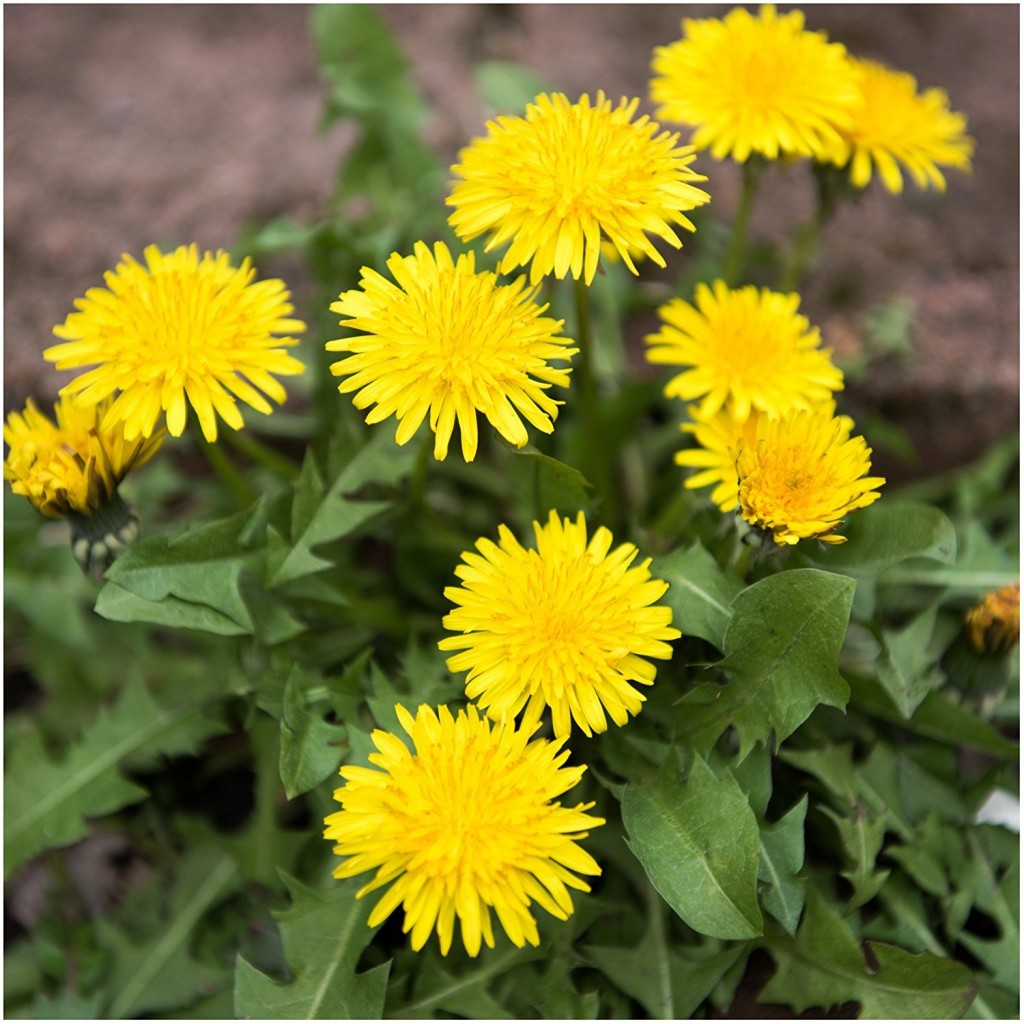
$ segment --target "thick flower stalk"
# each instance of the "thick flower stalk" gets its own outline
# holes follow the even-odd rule
[[[91,575],[100,576],[111,560],[132,543],[137,535],[138,518],[118,495],[118,488],[129,472],[143,465],[153,456],[163,441],[164,431],[127,440],[121,425],[103,426],[112,400],[108,398],[98,405],[80,409],[66,396],[55,404],[53,421],[38,409],[30,398],[23,411],[9,413],[2,432],[8,450],[2,470],[14,493],[25,496],[35,508],[48,517],[67,517],[72,527],[72,550],[81,567]]]
[[[859,95],[856,75],[841,44],[829,42],[824,33],[805,30],[803,13],[795,9],[779,15],[773,5],[764,5],[757,15],[738,7],[719,19],[683,19],[683,38],[654,50],[650,93],[660,119],[694,127],[691,143],[698,149],[708,149],[714,158],[746,162],[754,153],[769,159],[805,157],[827,160],[846,152],[842,131],[849,127]]]
[[[530,908],[535,903],[562,921],[574,911],[569,889],[589,891],[589,885],[576,875],[600,875],[599,865],[577,842],[605,820],[587,814],[593,803],[564,807],[555,799],[576,786],[586,766],[565,766],[569,754],[560,741],[530,740],[534,729],[516,728],[509,719],[492,725],[471,706],[454,717],[447,707],[420,706],[415,717],[399,704],[395,713],[412,742],[412,751],[401,737],[378,729],[371,734],[376,751],[368,756],[374,768],[342,766],[340,773],[347,783],[333,793],[342,809],[325,818],[325,838],[335,842],[334,852],[347,859],[332,872],[341,879],[372,871],[376,873],[356,896],[389,886],[370,914],[369,926],[376,927],[401,905],[412,948],[419,951],[436,929],[442,955],[449,954],[457,917],[465,950],[475,958],[483,945],[495,946],[491,911],[516,947],[539,944],[537,925]]]
[[[656,603],[668,590],[668,584],[650,576],[650,558],[632,567],[639,550],[628,542],[612,549],[613,535],[601,526],[589,541],[582,511],[574,523],[552,511],[545,526],[534,521],[536,549],[525,549],[505,525],[499,526],[499,543],[479,538],[476,552],[465,552],[455,573],[463,585],[446,588],[445,595],[457,607],[444,618],[444,627],[456,634],[438,642],[443,651],[461,651],[446,662],[452,672],[467,672],[466,694],[497,720],[516,716],[525,709],[523,725],[531,728],[550,708],[555,737],[567,737],[573,721],[587,736],[607,730],[609,718],[620,727],[640,710],[645,697],[633,684],[652,685],[657,671],[649,659],[669,659],[673,651],[668,642],[682,634],[671,626],[672,610]]]
[[[689,401],[699,399],[699,417],[707,419],[725,407],[736,420],[743,420],[754,411],[780,416],[793,408],[811,408],[843,388],[843,374],[831,361],[831,349],[822,348],[819,330],[797,311],[801,299],[797,293],[784,294],[749,286],[731,290],[720,279],[711,285],[697,284],[694,305],[676,297],[657,310],[663,325],[657,333],[646,337],[648,362],[687,367],[665,385],[665,395]]]
[[[523,419],[544,433],[551,433],[559,404],[545,393],[551,386],[568,387],[570,368],[552,363],[567,363],[577,351],[571,339],[560,334],[563,321],[543,316],[547,308],[533,302],[537,289],[528,288],[524,276],[502,286],[493,272],[476,273],[473,253],[461,254],[456,263],[443,242],[434,243],[433,251],[418,241],[411,256],[392,255],[387,264],[394,283],[370,268],[363,268],[359,289],[344,292],[330,308],[345,317],[341,325],[359,334],[326,343],[328,351],[350,353],[330,367],[333,374],[345,378],[338,387],[341,393],[355,392],[353,403],[358,410],[372,407],[365,421],[375,424],[393,415],[398,421],[396,443],[406,444],[426,418],[435,436],[434,457],[445,459],[455,424],[459,425],[463,459],[472,462],[478,449],[478,411],[510,443],[521,448],[529,439]]]
[[[756,422],[754,443],[741,442],[736,458],[739,510],[744,521],[769,532],[778,545],[793,545],[806,538],[837,544],[847,539],[836,532],[850,513],[873,503],[879,496],[877,488],[885,483],[884,478],[869,476],[871,450],[861,436],[850,437],[850,419],[833,416],[827,406],[810,411],[797,411],[777,420],[763,413]]]
[[[914,76],[868,60],[851,59],[859,74],[859,100],[853,111],[853,119],[842,131],[849,148],[848,163],[851,183],[857,188],[866,188],[876,171],[888,192],[901,193],[903,186],[902,166],[921,190],[930,186],[945,192],[946,181],[939,167],[945,166],[969,173],[975,141],[965,134],[967,123],[965,116],[950,109],[948,95],[936,87],[919,94]]]
[[[54,334],[65,341],[43,351],[59,370],[95,366],[60,390],[84,407],[113,397],[102,423],[106,431],[119,422],[127,440],[153,435],[165,414],[167,432],[179,437],[186,426],[188,404],[194,409],[206,441],[216,441],[218,416],[234,430],[244,426],[236,398],[265,414],[273,410],[266,397],[282,404],[287,394],[275,375],[302,374],[304,365],[284,350],[298,341],[290,335],[305,330],[305,324],[293,318],[288,292],[281,280],[254,281],[255,271],[247,259],[236,269],[225,252],[202,254],[191,244],[166,254],[153,245],[144,249],[145,266],[126,254],[113,272],[105,273],[106,288],[90,288]]]
[[[509,244],[500,264],[502,272],[529,265],[531,283],[538,283],[545,275],[593,282],[603,241],[610,242],[632,273],[637,252],[663,268],[665,261],[651,239],[658,239],[677,249],[683,244],[676,228],[694,231],[694,224],[683,214],[708,202],[710,196],[694,184],[707,179],[690,168],[695,156],[694,148],[678,145],[678,133],[663,131],[645,115],[633,120],[640,100],[623,98],[615,108],[600,90],[593,105],[586,93],[574,104],[563,94],[539,94],[522,117],[503,116],[487,123],[487,134],[464,148],[452,170],[459,178],[446,202],[455,209],[448,222],[465,242],[489,232],[485,252]]]

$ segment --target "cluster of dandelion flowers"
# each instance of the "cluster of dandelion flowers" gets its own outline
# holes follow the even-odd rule
[[[791,545],[810,538],[836,544],[847,539],[836,532],[850,512],[871,505],[879,496],[876,489],[886,482],[883,477],[869,477],[871,452],[862,436],[850,437],[851,421],[846,417],[834,417],[826,406],[815,410],[800,410],[778,420],[763,414],[758,419],[755,444],[741,444],[736,457],[739,508],[742,518],[754,526],[770,532],[778,545]]]
[[[592,282],[599,263],[602,241],[610,242],[634,274],[633,254],[640,253],[662,267],[666,264],[649,235],[679,249],[683,244],[675,228],[693,231],[695,226],[683,213],[707,203],[710,197],[693,183],[707,180],[690,168],[696,154],[692,147],[678,146],[678,134],[662,130],[645,115],[633,120],[639,101],[622,99],[616,108],[599,90],[593,105],[586,93],[574,104],[562,93],[538,95],[522,117],[503,116],[487,123],[487,136],[476,139],[462,151],[452,170],[459,178],[446,202],[455,209],[448,221],[462,240],[468,241],[490,231],[485,252],[510,242],[501,262],[502,272],[529,265],[532,284],[548,275]]]
[[[91,516],[109,502],[127,473],[150,459],[163,442],[163,432],[128,440],[119,425],[104,426],[111,402],[109,398],[96,406],[81,408],[64,396],[54,406],[55,423],[29,399],[23,411],[9,413],[3,428],[3,437],[8,449],[2,470],[14,493],[25,496],[37,510],[50,518],[70,515]]]
[[[105,273],[106,288],[93,288],[75,302],[76,309],[53,333],[65,340],[43,352],[61,370],[95,366],[61,389],[80,405],[94,405],[114,395],[103,422],[105,430],[120,421],[127,439],[152,436],[165,413],[167,431],[179,437],[186,426],[187,404],[192,406],[207,442],[217,440],[217,417],[236,430],[243,425],[236,398],[265,414],[273,410],[266,397],[280,403],[286,399],[284,388],[274,376],[300,374],[305,366],[284,349],[298,343],[291,335],[305,330],[305,324],[293,318],[288,292],[281,280],[254,281],[255,271],[247,259],[234,268],[226,252],[201,255],[193,244],[164,254],[154,245],[144,250],[145,266],[126,254],[113,272]]]
[[[810,408],[843,388],[843,373],[831,362],[831,350],[821,347],[820,332],[797,312],[801,297],[748,286],[732,290],[720,279],[711,285],[697,284],[694,305],[676,297],[657,310],[663,325],[657,333],[646,337],[648,360],[653,363],[689,367],[666,384],[665,395],[689,401],[700,399],[699,415],[706,419],[725,406],[737,420],[743,420],[754,410],[780,416],[795,408]]]
[[[650,91],[659,119],[694,126],[691,142],[698,149],[709,149],[715,159],[731,158],[745,163],[754,153],[772,160],[781,157],[813,157],[824,161],[845,149],[841,133],[849,124],[858,96],[856,76],[843,45],[829,42],[824,33],[806,31],[803,12],[795,10],[779,15],[772,5],[764,5],[756,16],[743,8],[734,9],[721,19],[683,19],[683,38],[654,50]]]
[[[901,193],[903,186],[902,164],[919,188],[933,187],[945,191],[946,183],[940,165],[970,172],[974,141],[965,134],[967,123],[964,115],[950,110],[948,95],[937,87],[919,94],[915,79],[909,74],[893,70],[873,61],[850,58],[859,73],[860,97],[852,122],[844,132],[849,148],[850,180],[856,188],[866,188],[876,170],[886,189],[893,193]]]
[[[364,266],[359,289],[343,292],[330,309],[346,317],[341,326],[363,333],[326,343],[327,350],[351,353],[331,366],[332,374],[345,378],[339,386],[340,393],[356,392],[352,400],[358,410],[373,406],[365,421],[373,424],[394,415],[398,421],[396,441],[407,444],[426,417],[435,436],[434,457],[445,459],[456,421],[459,425],[463,458],[472,462],[478,448],[478,411],[509,442],[519,448],[529,440],[523,418],[539,431],[550,433],[560,405],[545,392],[553,385],[568,387],[570,368],[551,361],[567,363],[577,351],[571,339],[559,334],[563,323],[543,315],[547,308],[534,303],[535,292],[522,277],[502,286],[493,272],[476,272],[474,253],[461,254],[456,263],[444,243],[436,242],[432,250],[418,241],[411,256],[392,255],[386,264],[395,282]]]
[[[325,838],[336,842],[334,852],[347,859],[332,872],[342,879],[373,870],[375,874],[356,896],[390,885],[369,916],[369,926],[376,927],[401,904],[405,915],[403,931],[411,933],[411,948],[419,951],[435,929],[443,956],[449,954],[458,917],[462,941],[469,956],[477,956],[482,944],[494,948],[491,910],[515,946],[539,945],[537,923],[529,908],[534,902],[562,921],[574,911],[569,889],[590,891],[577,874],[600,875],[600,867],[577,842],[605,820],[587,814],[593,803],[564,808],[554,799],[576,786],[586,767],[564,766],[569,754],[559,741],[530,740],[533,731],[506,720],[492,725],[471,706],[454,717],[445,705],[436,710],[421,704],[415,718],[399,704],[395,712],[414,746],[411,752],[402,738],[379,729],[373,732],[372,768],[342,766],[340,773],[347,783],[333,794],[343,809],[325,818]]]
[[[481,537],[474,552],[464,552],[456,573],[462,586],[445,588],[445,596],[457,606],[442,620],[446,629],[456,634],[438,642],[443,651],[461,651],[446,661],[451,672],[467,672],[466,695],[496,719],[512,718],[525,709],[523,725],[530,728],[550,708],[555,737],[568,736],[573,720],[587,736],[607,730],[609,718],[620,727],[639,711],[646,697],[632,684],[652,685],[657,671],[649,659],[670,659],[670,642],[682,634],[671,626],[672,609],[654,604],[667,592],[668,584],[650,576],[650,558],[632,567],[639,551],[628,542],[612,549],[613,535],[601,526],[589,541],[582,511],[574,523],[551,512],[545,526],[533,523],[537,549],[525,549],[506,526],[499,526],[499,543]]]

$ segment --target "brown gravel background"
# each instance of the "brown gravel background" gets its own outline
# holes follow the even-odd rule
[[[304,5],[5,5],[4,382],[5,412],[31,394],[47,402],[70,376],[53,372],[39,356],[73,302],[127,251],[138,256],[148,243],[230,246],[245,225],[281,215],[313,219],[329,196],[337,163],[349,141],[344,131],[316,135],[322,97]],[[946,195],[909,189],[895,198],[876,184],[828,226],[826,257],[805,292],[804,309],[838,350],[856,345],[865,309],[892,297],[907,296],[917,305],[913,362],[878,366],[850,397],[911,432],[930,471],[962,464],[1019,423],[1019,10],[1016,4],[932,5],[803,5],[809,28],[823,29],[854,52],[914,73],[921,87],[942,86],[967,118],[978,148],[971,177],[951,171]],[[414,79],[435,111],[428,138],[448,157],[481,130],[487,115],[475,93],[472,67],[481,59],[519,60],[572,97],[601,88],[613,97],[639,95],[645,108],[651,49],[678,37],[681,17],[719,15],[730,9],[713,4],[378,5],[412,61]],[[753,231],[765,237],[809,210],[805,179],[796,167],[776,180],[778,195],[759,208]],[[728,216],[738,191],[735,167],[705,158],[699,163],[720,216]],[[288,278],[299,295],[304,282]]]

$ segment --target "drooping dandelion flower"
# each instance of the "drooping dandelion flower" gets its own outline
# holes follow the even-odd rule
[[[792,408],[810,408],[843,388],[843,374],[831,361],[831,349],[822,348],[819,330],[797,311],[801,297],[795,293],[784,294],[749,286],[731,290],[720,279],[710,287],[703,283],[697,284],[694,305],[676,297],[657,310],[663,325],[657,333],[647,337],[647,359],[653,363],[689,367],[666,384],[665,395],[689,401],[700,398],[699,417],[707,419],[726,406],[734,418],[742,421],[754,410],[779,416]]]
[[[688,490],[714,485],[710,499],[725,513],[731,512],[738,507],[738,482],[736,459],[742,445],[749,447],[756,445],[758,424],[762,421],[760,413],[752,412],[742,419],[737,419],[726,406],[708,418],[701,417],[697,406],[690,406],[689,411],[690,419],[681,425],[681,430],[692,435],[697,444],[678,451],[673,458],[677,465],[699,470],[686,478],[684,485]],[[845,415],[838,418],[848,433],[854,428],[853,420]],[[835,416],[835,402],[830,400],[820,405],[831,416]]]
[[[683,38],[654,50],[650,90],[658,118],[695,127],[691,142],[697,149],[709,149],[715,159],[731,158],[744,163],[754,153],[773,160],[782,157],[813,157],[823,161],[846,148],[840,131],[848,126],[858,97],[856,78],[843,45],[829,42],[825,33],[805,30],[803,13],[797,9],[778,15],[773,5],[764,5],[757,15],[738,7],[719,19],[683,19]]]
[[[936,87],[919,94],[915,79],[910,74],[893,70],[873,61],[857,59],[852,61],[859,73],[860,101],[855,107],[852,121],[842,132],[850,147],[849,166],[851,183],[858,188],[866,188],[876,170],[888,192],[901,193],[903,186],[902,165],[921,189],[931,186],[944,192],[947,184],[939,166],[951,167],[966,172],[970,171],[975,141],[965,134],[967,124],[965,116],[951,110],[946,92]]]
[[[657,671],[649,659],[671,658],[670,642],[682,634],[671,625],[672,609],[654,604],[667,592],[668,584],[650,576],[650,558],[632,567],[639,551],[628,542],[612,549],[613,535],[601,526],[589,541],[582,511],[574,523],[551,512],[545,527],[535,522],[536,549],[524,549],[506,526],[499,526],[499,544],[482,537],[455,570],[463,585],[446,588],[445,596],[458,606],[443,619],[445,628],[457,634],[439,641],[441,650],[461,652],[446,661],[451,672],[467,672],[466,694],[494,718],[515,717],[525,708],[524,726],[531,726],[550,707],[555,737],[567,736],[574,720],[587,736],[607,730],[609,718],[620,727],[639,711],[645,698],[633,684],[652,685]]]
[[[375,870],[375,876],[357,893],[357,897],[390,885],[371,913],[368,924],[374,928],[401,905],[412,948],[419,951],[435,929],[442,955],[449,954],[458,917],[462,941],[469,955],[475,957],[483,944],[494,948],[492,911],[515,946],[539,945],[538,927],[530,908],[534,902],[562,921],[574,911],[569,889],[590,891],[577,874],[600,875],[599,865],[577,843],[605,820],[585,814],[593,803],[563,808],[556,798],[576,786],[586,766],[564,766],[569,754],[560,741],[530,740],[534,728],[516,728],[510,720],[491,724],[472,706],[453,717],[447,707],[420,706],[415,718],[400,704],[395,709],[402,727],[412,740],[412,751],[400,737],[378,729],[373,734],[372,768],[342,766],[340,773],[347,783],[333,793],[343,808],[325,818],[325,838],[335,841],[334,852],[347,859],[332,872],[341,879]]]
[[[836,532],[850,512],[871,505],[879,496],[876,489],[886,482],[883,477],[869,477],[871,450],[861,436],[850,437],[849,418],[832,416],[827,408],[796,411],[776,420],[762,413],[755,428],[756,443],[742,443],[736,458],[739,510],[744,521],[771,533],[776,544],[793,545],[810,537],[829,543],[843,543],[847,539]]]
[[[348,318],[341,325],[363,333],[326,343],[327,350],[351,353],[331,366],[331,373],[345,378],[339,386],[340,393],[356,392],[352,403],[360,410],[373,406],[365,421],[373,424],[394,415],[398,421],[397,444],[407,444],[426,417],[435,436],[434,456],[444,460],[456,421],[459,426],[464,460],[472,462],[478,447],[478,411],[510,443],[520,448],[529,440],[523,419],[544,433],[551,433],[559,404],[545,393],[553,385],[568,387],[570,368],[553,366],[551,361],[568,361],[577,351],[572,340],[559,334],[563,323],[542,315],[548,307],[535,304],[536,289],[527,288],[524,276],[502,286],[493,272],[475,272],[474,253],[461,254],[455,263],[445,244],[437,242],[432,250],[419,241],[412,256],[392,255],[387,264],[395,283],[369,268],[363,268],[359,289],[343,293],[330,309]]]
[[[1007,652],[1020,642],[1020,586],[1019,582],[988,593],[982,600],[967,611],[965,618],[968,635],[975,651],[980,654],[987,653],[1001,654]]]
[[[76,310],[53,333],[65,340],[42,353],[61,370],[95,366],[62,388],[61,394],[74,396],[79,405],[94,404],[115,395],[106,413],[104,429],[122,421],[126,439],[152,436],[165,412],[167,431],[180,437],[186,423],[188,404],[194,409],[207,442],[217,440],[217,416],[236,430],[243,425],[236,398],[265,414],[273,410],[266,397],[280,403],[286,398],[284,388],[273,376],[303,373],[304,365],[283,349],[298,342],[289,335],[305,330],[305,324],[289,316],[294,311],[282,280],[257,281],[248,258],[236,269],[225,252],[199,254],[193,244],[164,255],[155,245],[144,249],[145,266],[126,254],[113,272],[105,273],[106,288],[93,288],[75,302]]]
[[[50,517],[67,517],[72,527],[72,550],[84,570],[97,577],[137,536],[138,518],[118,495],[118,487],[130,471],[145,464],[161,445],[165,431],[127,441],[121,425],[103,426],[112,400],[108,398],[95,407],[79,408],[67,396],[55,403],[55,422],[41,412],[30,398],[22,412],[10,412],[4,425],[3,436],[8,449],[2,470],[14,493],[25,496],[37,510]]]
[[[487,124],[488,133],[465,148],[451,171],[460,178],[446,202],[455,209],[448,222],[465,242],[489,232],[485,252],[509,243],[501,263],[502,273],[529,265],[531,284],[550,274],[592,282],[598,266],[602,240],[611,242],[628,268],[636,274],[632,254],[638,251],[662,268],[666,263],[650,238],[654,237],[678,249],[683,244],[675,228],[695,229],[684,213],[708,202],[710,196],[693,184],[707,179],[690,169],[695,150],[678,145],[678,133],[663,131],[645,115],[633,120],[640,100],[621,100],[617,108],[599,90],[594,105],[585,93],[574,105],[564,94],[539,94],[522,117],[501,116]]]

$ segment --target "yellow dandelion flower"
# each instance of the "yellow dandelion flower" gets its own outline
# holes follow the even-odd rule
[[[679,249],[683,243],[674,228],[695,229],[684,213],[708,202],[710,196],[692,183],[707,180],[689,168],[695,156],[694,148],[678,146],[678,133],[663,131],[645,115],[633,120],[640,100],[622,100],[616,109],[600,90],[593,105],[586,93],[573,105],[564,94],[540,94],[527,108],[525,118],[503,116],[487,123],[488,134],[465,147],[451,171],[460,177],[446,203],[456,209],[448,221],[465,242],[491,231],[485,251],[511,242],[500,264],[503,273],[530,264],[530,281],[535,284],[548,274],[592,282],[598,266],[602,240],[610,241],[631,272],[637,273],[631,256],[638,251],[663,268],[666,263],[648,235]]]
[[[801,297],[795,293],[782,294],[748,285],[732,291],[719,279],[710,287],[703,283],[696,286],[695,306],[677,297],[657,310],[663,325],[657,333],[647,336],[647,359],[653,363],[692,367],[669,381],[664,394],[688,401],[700,398],[699,415],[707,419],[726,406],[737,420],[744,420],[753,409],[779,416],[793,408],[810,408],[843,388],[843,373],[831,362],[831,349],[820,348],[820,331],[797,311]]]
[[[849,419],[831,416],[827,408],[797,411],[777,420],[762,413],[756,428],[756,442],[752,445],[742,443],[737,455],[738,499],[742,518],[753,525],[771,532],[777,544],[795,545],[802,539],[814,538],[829,543],[842,543],[847,539],[835,532],[850,512],[870,505],[880,496],[875,489],[885,483],[884,477],[869,477],[871,450],[861,436],[850,437]]]
[[[657,669],[647,658],[670,659],[673,650],[667,642],[682,635],[671,626],[672,609],[653,604],[667,592],[668,583],[650,577],[650,558],[630,568],[639,551],[627,542],[612,550],[613,535],[601,526],[589,541],[582,511],[574,523],[551,512],[546,527],[534,522],[537,549],[525,550],[505,525],[499,526],[499,544],[482,537],[476,544],[479,553],[465,551],[456,572],[463,586],[446,588],[445,594],[457,607],[442,620],[446,629],[459,633],[438,642],[443,651],[462,651],[446,661],[451,672],[468,672],[466,694],[496,719],[515,717],[525,706],[524,727],[537,723],[546,707],[551,709],[555,737],[568,736],[573,719],[587,736],[607,730],[607,715],[620,727],[639,711],[645,698],[632,684],[652,685]]]
[[[986,594],[983,600],[966,612],[965,619],[969,638],[974,649],[980,654],[988,652],[996,654],[1006,653],[1020,642],[1020,582]]]
[[[301,374],[304,365],[282,348],[298,343],[292,336],[274,337],[305,330],[303,322],[290,318],[289,294],[281,280],[252,281],[256,273],[246,258],[238,269],[231,266],[227,252],[204,253],[201,259],[194,244],[164,255],[155,245],[144,249],[145,267],[126,254],[115,270],[104,275],[107,288],[93,288],[75,302],[76,309],[53,333],[65,340],[42,353],[61,370],[97,365],[62,388],[61,395],[73,395],[79,405],[95,404],[116,394],[104,417],[104,430],[121,421],[126,438],[151,437],[164,412],[168,432],[179,437],[186,425],[187,403],[194,409],[206,440],[217,440],[217,415],[235,430],[244,425],[235,398],[266,414],[273,411],[264,394],[280,404],[286,398],[283,386],[271,375]]]
[[[128,472],[149,460],[163,441],[163,430],[147,438],[138,437],[129,441],[118,426],[112,428],[102,426],[110,405],[109,398],[97,406],[79,408],[68,398],[61,398],[54,407],[55,422],[39,410],[30,398],[22,412],[10,412],[4,425],[3,438],[9,449],[3,465],[3,475],[10,483],[13,492],[24,496],[44,515],[58,517],[73,514],[89,517],[109,501]]]
[[[846,150],[840,131],[850,124],[851,112],[858,99],[856,77],[842,44],[828,42],[825,33],[806,31],[801,10],[778,14],[773,5],[764,5],[757,15],[738,7],[720,19],[683,19],[683,38],[654,50],[650,91],[659,118],[695,127],[691,142],[698,149],[709,149],[714,158],[745,162],[754,153],[774,160],[780,157],[814,157],[822,161]]]
[[[967,124],[965,116],[950,110],[948,95],[936,87],[919,94],[914,76],[890,69],[873,61],[857,59],[852,61],[860,74],[860,101],[855,108],[852,122],[843,132],[851,151],[849,165],[852,184],[858,188],[866,188],[875,168],[890,193],[901,193],[903,186],[902,163],[920,189],[931,185],[943,192],[947,186],[939,165],[970,172],[975,140],[965,135]]]
[[[679,450],[673,458],[677,465],[698,470],[685,480],[684,485],[688,490],[714,485],[710,499],[724,512],[732,512],[739,504],[736,458],[742,444],[750,448],[757,444],[757,428],[762,419],[760,413],[752,412],[742,419],[737,419],[726,406],[708,418],[701,417],[698,406],[689,406],[690,421],[681,424],[681,430],[692,435],[698,445]],[[854,428],[853,420],[846,415],[839,418],[848,434]],[[835,414],[835,402],[830,400],[820,404],[830,417]]]
[[[372,768],[342,766],[340,773],[347,783],[333,793],[343,809],[325,818],[325,838],[337,842],[333,851],[347,859],[332,872],[342,879],[373,870],[376,875],[357,893],[357,897],[390,884],[368,919],[374,928],[401,905],[412,948],[419,951],[435,929],[443,956],[450,951],[457,916],[465,950],[475,958],[483,944],[494,948],[491,909],[515,946],[539,945],[537,923],[529,908],[533,902],[563,921],[574,911],[569,889],[590,891],[577,874],[600,875],[599,865],[576,843],[605,820],[585,814],[593,803],[564,807],[554,799],[576,786],[586,766],[564,766],[569,754],[560,741],[530,740],[533,729],[517,728],[508,720],[492,725],[471,706],[454,718],[447,707],[420,706],[415,718],[399,704],[395,711],[414,748],[411,752],[400,737],[379,729],[373,732]]]
[[[560,404],[544,393],[553,385],[568,387],[570,369],[551,366],[550,360],[567,360],[578,351],[570,338],[558,335],[563,323],[542,315],[548,307],[535,304],[536,288],[528,290],[524,276],[502,286],[493,272],[475,272],[474,253],[461,254],[455,263],[445,244],[436,242],[432,251],[422,242],[417,242],[412,256],[392,255],[387,264],[396,284],[369,268],[363,268],[360,289],[342,293],[330,310],[349,318],[341,325],[364,333],[326,343],[327,350],[352,353],[330,367],[333,374],[347,378],[338,386],[341,393],[357,392],[352,400],[358,410],[373,406],[365,421],[373,424],[394,415],[398,421],[396,442],[407,444],[426,416],[435,435],[434,457],[440,461],[446,457],[454,426],[458,421],[464,460],[473,461],[478,446],[478,411],[510,443],[521,448],[529,439],[521,417],[541,432],[550,433]]]

